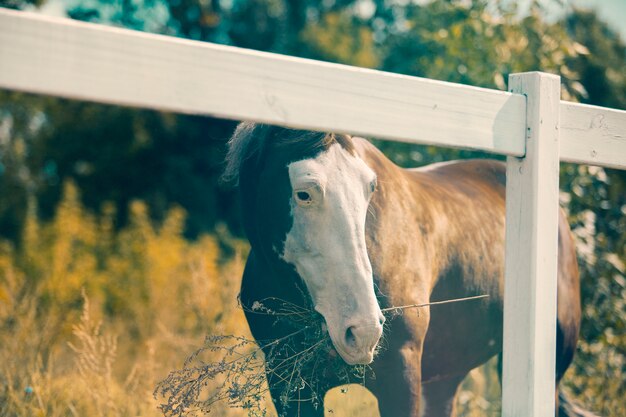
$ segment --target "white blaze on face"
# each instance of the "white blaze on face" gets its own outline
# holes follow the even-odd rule
[[[293,194],[291,201],[293,224],[286,237],[282,259],[293,265],[306,284],[316,309],[325,319],[331,339],[338,352],[347,363],[371,363],[374,350],[382,333],[382,324],[384,320],[374,293],[372,270],[365,243],[365,221],[370,198],[376,186],[376,174],[359,158],[352,155],[338,144],[333,144],[328,150],[314,158],[291,163],[288,167]]]

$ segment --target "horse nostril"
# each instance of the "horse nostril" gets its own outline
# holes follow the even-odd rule
[[[379,323],[382,327],[383,326],[386,320],[384,316],[381,314],[379,318]]]
[[[347,346],[354,347],[356,346],[356,337],[353,330],[355,326],[351,326],[346,330],[345,337],[345,341]]]

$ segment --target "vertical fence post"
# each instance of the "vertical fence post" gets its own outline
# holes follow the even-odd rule
[[[509,78],[509,91],[527,96],[526,117],[526,154],[523,158],[507,157],[506,209],[506,262],[505,270],[502,416],[507,417],[555,417],[556,296],[558,240],[559,152],[559,125],[560,77],[538,72],[512,74]]]

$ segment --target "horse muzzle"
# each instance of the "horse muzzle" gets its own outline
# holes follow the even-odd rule
[[[331,332],[331,339],[337,351],[344,361],[350,365],[363,364],[368,364],[373,361],[375,349],[382,335],[384,319],[381,314],[381,318],[374,324],[360,324],[349,325],[334,338]]]

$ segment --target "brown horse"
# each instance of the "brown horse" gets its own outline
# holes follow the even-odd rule
[[[382,417],[451,416],[457,388],[468,372],[501,352],[505,216],[505,166],[499,162],[484,160],[442,163],[412,170],[400,169],[366,140],[345,135],[317,133],[242,122],[231,139],[225,177],[238,183],[241,196],[243,221],[251,246],[239,296],[244,307],[264,299],[281,299],[297,305],[311,304],[323,317],[335,350],[347,364],[370,364],[377,377],[365,379],[365,386],[377,397]],[[557,361],[555,388],[573,358],[581,319],[578,271],[574,245],[567,222],[561,214],[559,231]],[[276,340],[291,331],[273,315],[246,314],[250,328],[256,340]],[[489,298],[409,311],[385,323],[381,308],[471,296],[489,293]],[[323,408],[302,402],[295,409],[278,400],[283,382],[269,376],[270,389],[279,415],[323,416]],[[340,382],[331,376],[326,378],[328,389]],[[384,326],[383,349],[376,353]]]

